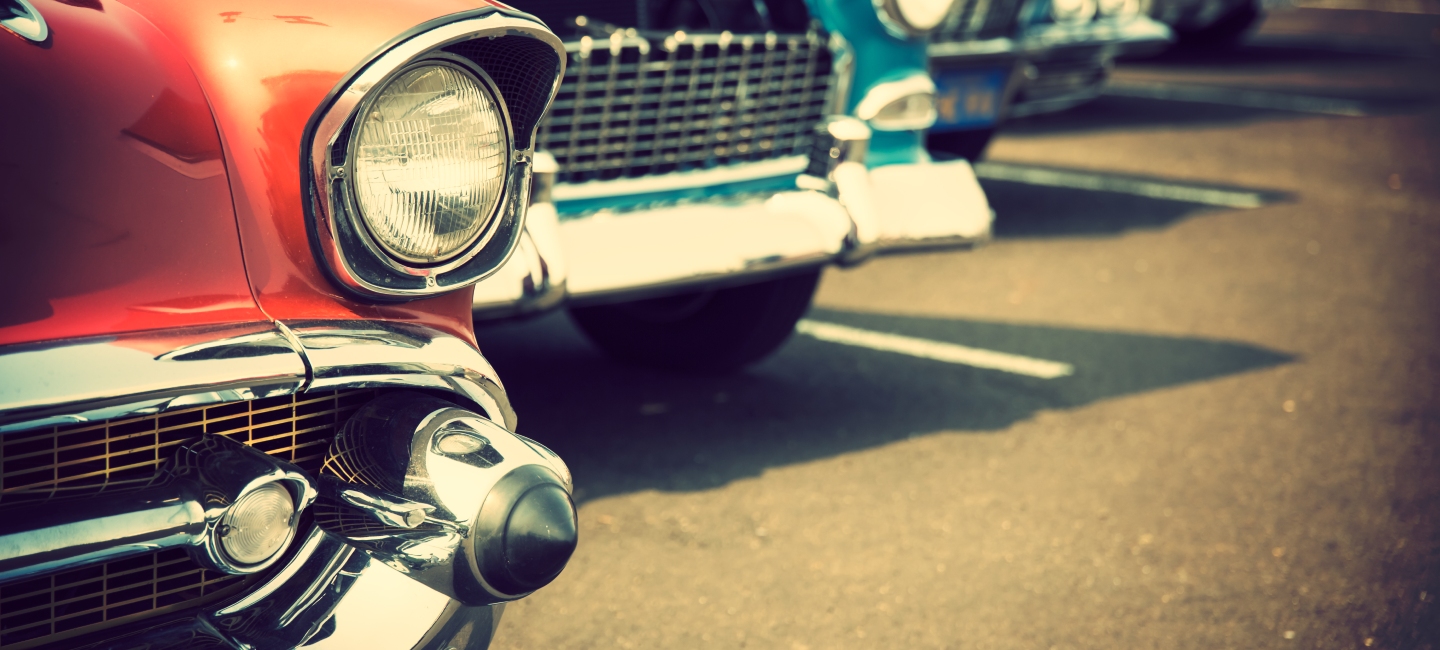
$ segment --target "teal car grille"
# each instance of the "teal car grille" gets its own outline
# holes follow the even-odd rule
[[[835,84],[835,68],[826,36],[816,33],[787,35],[677,34],[661,37],[629,36],[569,43],[570,61],[553,107],[542,125],[538,148],[554,154],[561,170],[556,180],[563,183],[642,177],[807,154],[815,125],[827,114]]]

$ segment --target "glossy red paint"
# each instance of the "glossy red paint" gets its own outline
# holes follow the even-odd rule
[[[431,299],[397,304],[378,304],[357,300],[339,292],[318,265],[307,236],[300,170],[302,131],[324,98],[350,70],[368,59],[376,50],[416,25],[438,17],[486,6],[473,0],[431,0],[406,2],[393,0],[329,1],[258,0],[229,5],[189,0],[125,0],[164,32],[184,53],[206,93],[222,137],[246,268],[259,305],[268,316],[280,320],[323,319],[385,319],[424,323],[473,342],[469,289]]]
[[[205,96],[182,52],[142,16],[113,2],[32,0],[51,27],[50,41],[38,45],[0,30],[0,112],[4,135],[0,139],[0,285],[0,345],[156,328],[263,320],[246,278],[220,142]]]

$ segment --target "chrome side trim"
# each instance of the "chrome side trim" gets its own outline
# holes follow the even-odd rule
[[[141,332],[0,347],[0,433],[17,429],[158,413],[169,409],[292,394],[302,389],[308,373],[299,353],[271,322],[237,324]]]
[[[558,202],[624,196],[631,196],[698,188],[712,187],[717,185],[767,179],[799,174],[806,168],[806,156],[798,155],[756,162],[737,164],[709,169],[677,172],[651,176],[555,185],[551,193],[553,200]]]
[[[305,391],[379,386],[439,389],[468,399],[512,431],[516,418],[493,367],[467,342],[425,326],[384,321],[300,321],[286,324],[263,322],[150,331],[0,347],[0,432],[157,413],[172,409],[293,394]]]
[[[927,52],[930,58],[974,57],[1011,54],[1017,49],[1013,40],[1007,37],[1000,37],[983,40],[940,42],[930,43],[927,47]]]

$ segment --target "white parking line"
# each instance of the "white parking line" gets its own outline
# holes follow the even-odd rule
[[[803,319],[796,324],[796,332],[824,341],[908,355],[916,357],[1046,379],[1052,379],[1073,375],[1075,368],[1069,364],[912,337],[867,330],[831,323]]]
[[[1201,86],[1155,83],[1112,82],[1107,83],[1102,93],[1106,95],[1147,99],[1228,105],[1241,107],[1355,117],[1368,115],[1363,102],[1353,100],[1273,92]]]
[[[1256,208],[1265,205],[1265,197],[1257,192],[1226,190],[1183,184],[1142,180],[1101,174],[986,161],[973,165],[979,178],[1046,186],[1122,193],[1160,199],[1206,204],[1234,208]]]

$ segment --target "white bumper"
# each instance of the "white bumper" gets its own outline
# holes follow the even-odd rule
[[[686,285],[740,283],[793,268],[857,263],[876,253],[971,246],[989,239],[993,214],[970,165],[964,160],[865,168],[859,163],[841,163],[832,176],[834,183],[826,189],[803,189],[681,203],[623,211],[603,211],[561,220],[553,203],[532,204],[521,243],[502,269],[475,286],[474,311],[477,318],[505,317],[547,309],[569,301],[623,300]]]

